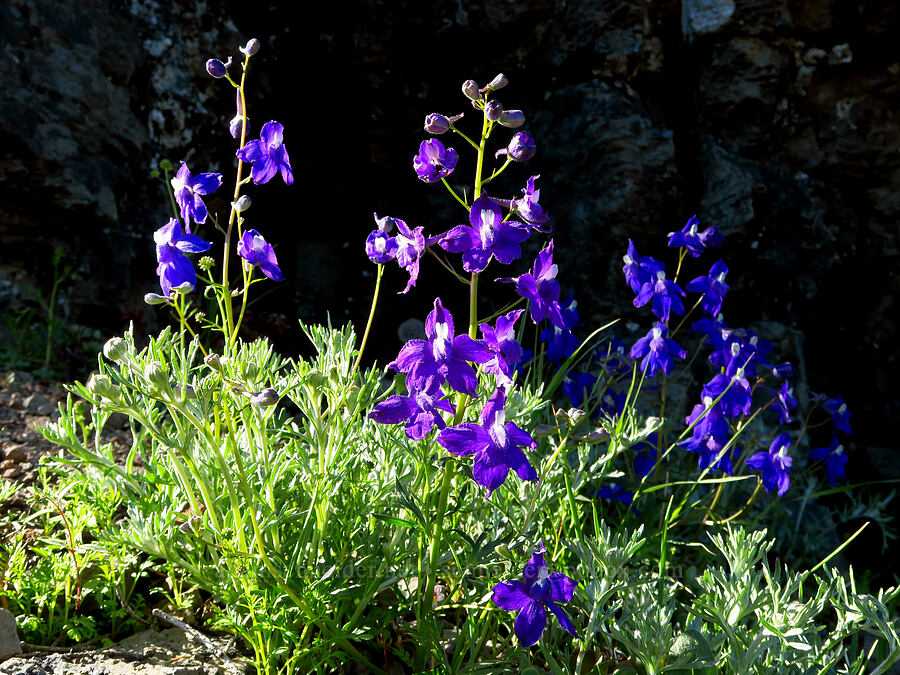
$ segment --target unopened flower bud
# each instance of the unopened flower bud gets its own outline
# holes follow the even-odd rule
[[[150,383],[161,389],[169,389],[169,377],[168,373],[162,364],[153,360],[147,366],[145,370],[145,375]]]
[[[504,74],[502,72],[493,78],[493,79],[485,88],[486,91],[495,91],[507,86],[508,80]]]
[[[104,397],[111,400],[116,400],[120,397],[121,391],[119,387],[113,384],[112,380],[108,376],[101,374],[94,374],[88,379],[87,388],[93,395]]]
[[[250,207],[252,203],[251,198],[247,195],[242,195],[233,205],[236,212],[241,213],[245,212]]]
[[[241,52],[247,56],[251,56],[256,54],[260,48],[260,42],[257,38],[253,38],[248,41],[245,46],[239,48]]]
[[[156,305],[165,304],[169,301],[166,297],[159,294],[153,293],[147,293],[144,297],[144,302],[149,305]]]
[[[106,342],[103,348],[103,353],[105,357],[112,361],[117,362],[122,360],[128,351],[128,345],[126,341],[119,337],[113,337]]]
[[[503,112],[503,106],[498,100],[491,100],[486,103],[484,110],[486,116],[491,121],[497,121]]]
[[[501,114],[498,120],[501,125],[510,128],[520,128],[525,122],[525,114],[520,110],[504,110]]]
[[[609,439],[609,434],[601,428],[591,430],[583,439],[587,444],[598,444],[604,442]]]
[[[426,117],[424,125],[424,130],[432,134],[438,135],[444,133],[450,129],[450,120],[445,116],[438,113],[431,113]]]
[[[227,70],[225,65],[220,59],[209,59],[206,63],[206,69],[209,75],[210,75],[214,78],[219,79],[225,77]]]
[[[477,83],[473,80],[468,80],[462,84],[462,93],[468,98],[473,101],[477,101],[481,100],[481,97]]]
[[[532,430],[531,435],[534,437],[541,438],[548,437],[552,435],[557,431],[558,431],[558,427],[553,426],[544,424],[540,424],[535,426]]]
[[[536,151],[536,145],[532,136],[526,132],[517,132],[513,137],[507,147],[507,153],[514,161],[523,162],[533,157]]]
[[[241,135],[242,123],[242,116],[238,114],[230,120],[229,125],[229,132],[232,137],[236,139],[239,139]],[[249,121],[247,125],[248,133],[249,131]]]
[[[261,407],[273,406],[277,402],[279,397],[277,391],[272,388],[267,388],[250,396],[250,400],[252,404]]]
[[[204,359],[205,364],[212,370],[217,372],[222,369],[222,364],[220,355],[213,353],[209,353]]]
[[[576,426],[584,420],[588,416],[586,412],[578,408],[570,408],[563,413],[567,419],[569,425],[573,427]]]

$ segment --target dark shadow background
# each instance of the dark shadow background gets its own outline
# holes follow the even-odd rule
[[[896,421],[900,412],[896,295],[900,289],[900,57],[900,14],[896,0],[623,0],[361,1],[317,4],[315,21],[303,3],[9,0],[0,9],[0,304],[14,309],[29,288],[47,293],[51,250],[60,245],[77,270],[64,290],[64,311],[71,321],[115,333],[134,321],[139,331],[157,330],[163,317],[140,299],[157,288],[152,234],[169,216],[161,183],[147,177],[159,159],[186,160],[193,171],[232,171],[234,146],[226,130],[234,108],[232,88],[204,73],[205,59],[230,55],[251,36],[263,42],[249,75],[249,113],[256,133],[269,118],[283,122],[297,182],[253,187],[249,223],[276,244],[286,282],[268,287],[247,318],[247,334],[268,333],[287,354],[305,349],[296,320],[364,323],[375,277],[362,249],[376,212],[401,218],[433,235],[460,222],[460,214],[441,187],[418,182],[411,168],[426,112],[469,113],[474,134],[479,124],[458,88],[469,77],[483,84],[502,71],[511,82],[496,98],[525,112],[539,152],[527,166],[510,168],[494,190],[498,197],[516,195],[529,175],[541,174],[542,204],[552,213],[561,284],[574,291],[586,328],[620,315],[646,329],[649,315],[634,309],[620,269],[629,237],[643,254],[666,257],[665,236],[695,214],[727,235],[720,254],[730,268],[726,320],[733,326],[750,325],[800,365],[797,389],[803,403],[807,388],[845,397],[857,434],[847,443],[851,481],[900,476]],[[399,322],[424,317],[437,293],[461,317],[463,293],[427,258],[416,290],[400,297],[406,274],[388,269],[370,354],[383,362],[397,354]],[[230,187],[208,200],[211,210],[226,214]],[[462,158],[456,175],[471,176],[471,155],[457,142]],[[686,268],[683,280],[704,273],[715,256]]]

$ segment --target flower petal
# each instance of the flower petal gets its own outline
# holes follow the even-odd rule
[[[498,608],[508,611],[517,611],[523,609],[531,600],[528,594],[524,583],[517,580],[499,583],[494,586],[492,600]]]
[[[546,612],[542,606],[537,602],[531,601],[518,613],[515,623],[515,633],[521,645],[527,647],[536,643],[540,638],[546,626]]]

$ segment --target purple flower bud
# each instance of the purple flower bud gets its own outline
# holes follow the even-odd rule
[[[533,157],[536,151],[536,145],[532,136],[526,132],[517,132],[511,140],[507,148],[507,153],[514,161],[523,162]]]
[[[247,56],[251,56],[257,53],[260,47],[260,43],[258,39],[254,38],[248,41],[245,46],[239,48],[241,52]]]
[[[495,91],[507,86],[508,80],[504,74],[500,73],[485,87],[485,91]]]
[[[219,79],[225,77],[227,70],[225,65],[220,59],[209,59],[206,63],[206,69],[209,75],[210,75],[214,78]]]
[[[473,101],[477,101],[481,100],[481,97],[477,83],[473,80],[468,80],[462,84],[462,93],[468,98]]]
[[[236,139],[239,139],[241,135],[242,121],[242,116],[238,113],[229,123],[229,131],[232,137]],[[249,119],[247,125],[247,133],[249,133],[250,128]]]
[[[272,388],[267,388],[250,396],[250,402],[254,405],[262,407],[271,406],[278,402],[278,392]]]
[[[520,110],[504,110],[501,114],[498,120],[501,125],[510,128],[520,128],[525,122],[525,114]]]
[[[426,118],[424,126],[425,131],[437,135],[444,133],[450,129],[450,121],[446,116],[436,113],[431,113]]]
[[[499,101],[493,100],[489,100],[485,106],[484,112],[489,121],[497,121],[501,116],[504,110],[502,105]]]

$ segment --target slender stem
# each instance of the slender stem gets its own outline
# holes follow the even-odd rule
[[[441,181],[447,189],[458,202],[468,211],[471,210],[469,206],[452,188],[447,181],[446,178],[442,177]]]
[[[511,164],[512,160],[511,158],[507,157],[506,162],[489,177],[483,183],[488,183],[498,176]],[[506,216],[509,217],[509,215]]]
[[[350,379],[352,379],[358,368],[365,349],[375,313],[379,294],[384,265],[380,263],[377,265],[376,282],[369,314],[357,357],[350,372]]]
[[[238,157],[235,186],[224,243],[223,254],[223,268],[222,277],[223,295],[225,307],[225,326],[226,348],[230,348],[231,344],[230,337],[234,329],[233,310],[229,282],[230,247],[232,231],[237,213],[234,204],[240,196],[240,190],[242,182],[243,161]],[[246,144],[247,120],[245,94],[244,89],[248,63],[250,58],[248,54],[244,61],[240,83],[237,87],[241,101],[241,132],[240,147],[243,148]]]

